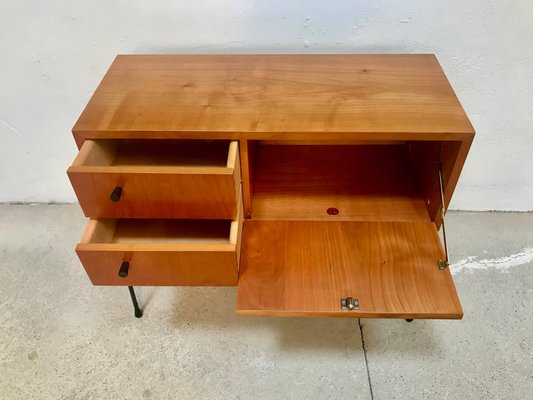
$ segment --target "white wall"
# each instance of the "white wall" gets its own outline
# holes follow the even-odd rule
[[[533,210],[533,2],[529,0],[500,0],[308,1],[304,0],[148,1],[2,0],[0,9],[0,201],[47,202],[51,201],[66,202],[76,201],[64,172],[76,153],[70,129],[112,60],[117,53],[319,53],[436,53],[477,131],[477,135],[453,203],[454,208],[471,209]]]

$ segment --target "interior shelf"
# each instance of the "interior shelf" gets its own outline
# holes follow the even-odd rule
[[[258,145],[255,154],[252,199],[252,219],[261,220],[285,220],[380,221],[430,221],[428,211],[414,174],[410,165],[406,144],[386,144],[377,145]]]

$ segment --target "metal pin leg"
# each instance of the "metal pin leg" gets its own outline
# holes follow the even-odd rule
[[[141,318],[143,314],[142,310],[139,307],[136,296],[134,290],[135,289],[131,286],[128,286],[129,291],[130,293],[134,308],[135,312],[135,317],[137,318]]]

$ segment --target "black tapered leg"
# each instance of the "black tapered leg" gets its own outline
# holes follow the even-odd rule
[[[414,320],[412,319],[405,319],[406,322],[411,322]]]
[[[135,289],[131,286],[128,286],[129,291],[130,293],[134,308],[135,312],[135,317],[137,318],[141,318],[143,314],[142,310],[139,307],[136,296],[134,290]]]

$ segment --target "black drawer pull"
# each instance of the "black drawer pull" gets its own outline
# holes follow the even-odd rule
[[[124,278],[128,276],[129,266],[129,262],[124,261],[121,265],[118,274],[120,277]]]
[[[110,199],[114,202],[115,202],[119,201],[122,193],[122,187],[118,186],[116,186],[112,192],[110,196]]]

